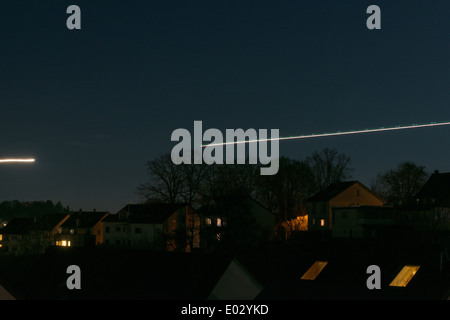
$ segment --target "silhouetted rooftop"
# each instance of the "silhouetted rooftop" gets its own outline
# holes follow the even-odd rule
[[[321,190],[307,200],[308,202],[317,201],[326,201],[330,200],[347,189],[353,185],[354,184],[359,182],[357,181],[346,181],[342,182],[337,182],[330,185]]]
[[[168,219],[174,212],[181,208],[186,206],[186,204],[178,204],[156,203],[152,203],[148,204],[129,204],[122,208],[118,213],[113,215],[109,215],[104,221],[111,221],[109,222],[117,221],[126,220],[133,223],[162,223]]]
[[[63,228],[91,228],[101,220],[108,212],[98,212],[94,211],[96,212],[78,212],[72,213],[68,219],[60,226]]]
[[[429,204],[448,206],[450,206],[450,173],[444,173],[434,172],[429,178],[425,184],[421,189],[414,197],[423,203],[424,200]]]

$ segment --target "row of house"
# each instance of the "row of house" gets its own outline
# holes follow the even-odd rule
[[[140,204],[129,204],[114,214],[106,212],[77,212],[70,214],[49,214],[31,218],[15,218],[0,229],[0,250],[11,253],[42,252],[50,246],[81,247],[100,245],[109,247],[148,248],[159,251],[190,251],[200,248],[207,251],[213,251],[226,245],[237,247],[256,246],[271,242],[274,238],[276,227],[275,216],[258,202],[248,197],[236,198],[223,197],[211,202],[197,210],[186,204],[166,204],[162,203]],[[420,226],[428,225],[430,230],[448,227],[450,215],[450,173],[442,174],[435,172],[417,195],[417,204],[412,207],[397,207],[387,206],[385,200],[358,181],[348,181],[332,184],[306,200],[307,230],[313,233],[327,234],[335,238],[360,238],[377,239],[398,234],[405,230],[409,231]]]
[[[218,205],[213,201],[196,212],[191,206],[184,204],[151,203],[147,204],[128,204],[115,214],[94,211],[90,212],[81,211],[70,214],[50,214],[28,218],[14,218],[4,227],[0,229],[0,250],[13,254],[36,253],[42,253],[50,246],[73,247],[84,247],[100,245],[107,247],[146,248],[158,251],[184,251],[188,252],[200,248],[211,251],[225,243],[230,243],[230,235],[234,233],[234,238],[239,238],[239,245],[247,243],[254,246],[264,243],[270,242],[273,238],[275,227],[275,218],[273,214],[257,202],[250,198],[239,202],[239,206],[225,210],[217,209]],[[229,226],[228,221],[234,221],[233,225]],[[237,210],[245,207],[244,212]],[[240,220],[236,218],[238,213]],[[242,221],[243,216],[246,220]]]

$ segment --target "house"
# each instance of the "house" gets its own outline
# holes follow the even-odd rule
[[[233,195],[218,197],[207,204],[201,207],[198,211],[201,218],[201,248],[207,251],[211,251],[223,248],[238,248],[253,247],[267,244],[274,239],[276,219],[274,214],[257,201],[250,197],[246,196]]]
[[[418,205],[436,207],[450,208],[450,173],[441,173],[436,170],[429,178],[424,185],[415,196],[417,206]]]
[[[332,230],[332,211],[333,207],[347,207],[370,206],[383,206],[386,202],[385,200],[358,181],[347,181],[334,183],[318,192],[307,200],[306,205],[308,217],[308,231]]]
[[[33,253],[42,253],[50,246],[54,245],[56,236],[61,225],[69,218],[69,214],[43,214],[45,215],[26,218],[13,218],[0,232],[0,248],[5,252],[14,254]]]
[[[60,226],[55,239],[55,244],[58,246],[65,246],[80,247],[98,245],[103,242],[103,224],[102,220],[106,218],[109,214],[108,212],[99,212],[95,211],[91,212],[83,212],[81,211],[70,214],[69,218]]]
[[[331,233],[333,238],[348,238],[377,239],[402,238],[406,232],[410,232],[413,226],[414,220],[412,214],[413,212],[392,207],[380,206],[360,206],[358,207],[334,207],[332,210],[332,228]]]
[[[200,244],[199,233],[199,219],[193,208],[189,205],[183,204],[150,203],[148,204],[129,204],[124,207],[116,214],[108,216],[104,221],[103,231],[104,235],[104,245],[109,246],[139,248],[150,248],[156,250],[166,250],[171,251],[176,250],[189,251],[193,248],[198,248]]]

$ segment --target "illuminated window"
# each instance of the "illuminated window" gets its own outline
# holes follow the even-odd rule
[[[0,241],[2,241],[2,234],[0,234]]]
[[[71,246],[71,242],[70,241],[62,240],[60,241],[56,241],[56,246]]]
[[[210,226],[212,222],[211,219],[212,218],[206,218],[205,221],[206,225]]]
[[[219,228],[222,224],[222,222],[221,218],[217,218],[217,225]]]
[[[70,229],[69,233],[70,231],[70,234],[74,234],[74,229]]]
[[[406,287],[407,285],[411,280],[417,272],[420,267],[421,266],[411,265],[405,265],[390,284],[390,286],[401,287]]]
[[[320,220],[320,225],[323,227],[325,224],[325,220],[323,219]]]
[[[301,278],[301,279],[306,280],[313,280],[317,277],[327,264],[329,262],[325,261],[315,261],[313,265],[305,272]]]
[[[2,246],[2,244],[0,244],[0,249]]]

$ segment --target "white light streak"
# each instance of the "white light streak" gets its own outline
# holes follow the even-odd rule
[[[420,124],[416,124],[401,126],[387,127],[383,127],[372,129],[355,130],[349,131],[326,133],[318,134],[314,134],[294,136],[274,138],[260,139],[240,141],[235,141],[202,145],[202,147],[211,146],[209,147],[218,146],[228,145],[235,144],[240,144],[260,142],[282,140],[307,139],[314,138],[335,136],[357,134],[369,133],[378,132],[400,130],[430,127],[450,125],[450,122],[430,122],[432,123]]]
[[[0,163],[30,163],[35,162],[35,159],[0,159]]]

